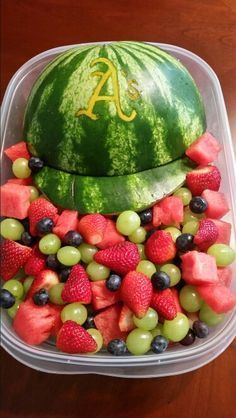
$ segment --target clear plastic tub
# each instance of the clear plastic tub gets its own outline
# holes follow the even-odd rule
[[[104,352],[93,355],[69,355],[57,351],[53,343],[46,342],[40,346],[29,346],[18,338],[11,326],[11,322],[7,314],[3,311],[1,332],[2,336],[1,343],[3,348],[19,361],[32,368],[46,372],[53,373],[73,374],[92,373],[123,377],[155,377],[181,374],[198,368],[211,361],[223,352],[234,339],[236,331],[236,312],[230,313],[222,324],[211,329],[209,336],[203,340],[199,340],[191,347],[173,346],[161,355],[149,354],[142,356],[128,356],[115,358]],[[223,149],[217,163],[222,175],[222,184],[221,189],[226,193],[231,207],[231,212],[224,218],[232,224],[232,239],[231,244],[235,249],[235,219],[236,209],[233,194],[236,189],[236,178],[234,156],[228,121],[223,96],[219,82],[215,74],[209,65],[196,55],[184,49],[169,44],[154,44],[164,49],[178,58],[188,69],[197,83],[204,100],[207,118],[207,128],[221,143]],[[60,53],[76,45],[71,45],[52,49],[44,52],[31,59],[20,68],[10,81],[3,100],[1,117],[3,139],[1,152],[2,162],[2,181],[4,184],[10,173],[10,165],[3,153],[3,149],[23,139],[22,134],[22,123],[26,102],[33,83],[47,63]],[[236,280],[231,286],[236,292]],[[236,265],[234,264],[233,268],[235,278]]]

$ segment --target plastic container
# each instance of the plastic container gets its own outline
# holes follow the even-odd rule
[[[180,374],[196,369],[213,360],[227,348],[234,338],[236,329],[236,312],[229,314],[223,323],[216,327],[211,329],[209,336],[203,340],[199,340],[191,347],[174,346],[159,356],[151,353],[143,356],[128,356],[115,358],[104,352],[93,355],[69,355],[57,351],[52,342],[46,342],[40,346],[29,346],[19,339],[12,329],[9,317],[3,311],[2,320],[2,347],[19,361],[32,368],[43,371],[53,373],[75,374],[92,373],[123,377],[156,377]],[[233,193],[236,189],[236,177],[232,143],[224,101],[219,81],[211,68],[200,58],[187,50],[167,44],[156,44],[178,58],[189,70],[198,85],[204,100],[207,118],[207,129],[220,140],[223,149],[217,163],[222,173],[222,187],[229,200],[231,211],[225,219],[232,224],[232,246],[235,247],[235,220],[236,208]],[[47,63],[60,53],[76,45],[70,45],[48,50],[31,59],[20,68],[13,77],[8,86],[2,105],[2,117],[3,149],[18,141],[22,140],[22,126],[24,111],[27,99],[33,83]],[[2,154],[3,182],[5,182],[10,172],[10,163]],[[236,281],[233,285],[236,291]],[[236,266],[233,266],[235,272]]]

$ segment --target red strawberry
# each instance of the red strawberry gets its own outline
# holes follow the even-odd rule
[[[13,323],[13,327],[18,336],[24,341],[29,344],[34,345],[38,345],[47,340],[50,335],[54,322],[54,317],[51,312],[49,305],[39,306],[35,305],[31,299],[21,303],[14,319]]]
[[[145,245],[145,253],[148,259],[154,263],[162,264],[174,258],[176,254],[176,248],[173,240],[170,234],[162,230],[158,230],[149,237]]]
[[[46,256],[41,253],[38,247],[38,245],[35,245],[32,250],[32,252],[26,263],[24,267],[25,273],[28,275],[36,276],[40,271],[45,269],[46,265]]]
[[[152,285],[150,279],[142,273],[134,271],[130,271],[124,278],[122,282],[121,289],[121,297],[123,301],[127,306],[138,318],[142,318],[145,314],[149,308],[152,296]]]
[[[97,348],[97,344],[91,335],[80,325],[73,321],[69,320],[64,323],[60,330],[58,334],[56,345],[58,349],[64,352],[72,354],[94,352]]]
[[[78,265],[73,266],[70,273],[68,278],[65,284],[61,295],[63,300],[70,303],[75,302],[81,302],[87,304],[91,302],[92,295],[91,286],[88,276],[86,272],[80,264],[76,264]]]
[[[220,186],[221,180],[221,175],[219,169],[215,166],[210,165],[208,166],[200,166],[197,168],[186,174],[186,183],[188,188],[189,188],[193,195],[195,195],[200,196],[205,189],[213,190],[214,191],[218,191]]]
[[[27,299],[33,296],[33,294],[43,288],[43,289],[48,290],[52,287],[59,283],[59,279],[57,273],[54,271],[47,269],[39,272],[37,276],[35,278],[31,286],[27,295]]]
[[[174,287],[172,287],[170,288],[174,301],[176,306],[177,312],[182,312],[183,314],[183,310],[180,304],[179,298],[179,294],[178,290]]]
[[[121,310],[119,321],[119,326],[120,330],[124,332],[128,332],[134,329],[135,327],[135,325],[133,319],[133,312],[125,305],[124,305]]]
[[[56,207],[50,202],[44,198],[38,198],[31,203],[28,211],[28,215],[30,223],[30,234],[34,236],[39,235],[36,228],[37,223],[44,218],[47,217],[53,220],[55,224],[58,218],[58,211]]]
[[[124,242],[105,249],[97,252],[94,256],[94,260],[98,263],[103,265],[120,274],[126,274],[131,270],[135,270],[140,260],[140,257],[137,245],[127,241]]]
[[[102,241],[107,223],[107,219],[102,215],[98,213],[94,214],[85,215],[81,220],[80,219],[78,226],[78,230],[88,244],[95,245]]]
[[[177,314],[177,309],[174,297],[170,289],[166,289],[162,291],[154,291],[151,303],[151,305],[158,313],[160,315],[164,318],[168,320],[171,320],[175,318]]]
[[[126,240],[125,239],[117,230],[115,224],[112,220],[108,219],[107,218],[107,222],[103,238],[101,242],[97,243],[97,247],[100,249],[105,249],[112,246],[122,242]]]
[[[212,220],[208,219],[202,219],[199,224],[199,228],[194,238],[194,242],[198,247],[201,251],[206,251],[211,245],[215,243],[218,237],[218,229],[214,222]]]
[[[24,246],[14,241],[6,239],[0,243],[0,273],[1,277],[5,280],[9,280],[17,273],[20,268],[24,266],[30,256],[32,252],[32,249],[26,246]]]

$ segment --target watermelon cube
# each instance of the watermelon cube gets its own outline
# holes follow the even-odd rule
[[[114,305],[107,308],[103,311],[97,315],[95,316],[94,321],[97,328],[101,333],[103,337],[104,345],[107,346],[109,342],[110,341],[114,339],[121,339],[125,340],[127,336],[127,332],[122,332],[119,327],[119,321],[121,310],[121,306],[117,305]]]
[[[217,158],[218,154],[221,149],[221,147],[218,142],[209,132],[205,132],[203,135],[193,142],[190,146],[186,151],[186,155],[195,162],[200,165],[206,165],[209,163],[213,162]]]
[[[160,225],[159,221],[160,222],[165,225],[172,225],[183,221],[183,204],[182,199],[176,196],[170,196],[165,198],[159,202],[155,205],[154,204],[153,211],[154,215],[153,216],[153,225],[156,226]]]
[[[182,313],[184,312],[180,304],[179,297],[179,293],[177,289],[173,287],[170,288],[174,301],[174,302],[176,306],[177,312],[182,312]]]
[[[127,332],[132,330],[136,327],[133,320],[133,312],[125,305],[124,304],[121,310],[119,321],[119,327],[121,331]]]
[[[4,150],[5,155],[12,161],[14,161],[18,158],[23,158],[28,159],[30,158],[30,154],[28,150],[26,142],[22,141]]]
[[[53,229],[53,233],[57,235],[62,239],[68,231],[75,231],[77,230],[78,222],[78,213],[77,211],[69,210],[64,210],[59,217]]]
[[[107,223],[105,229],[102,241],[96,244],[99,249],[105,249],[112,246],[120,243],[124,241],[125,239],[123,235],[122,235],[117,231],[115,223],[112,220],[108,219],[107,218]]]
[[[219,281],[220,283],[229,288],[231,284],[232,278],[232,271],[230,267],[229,266],[222,268],[218,268],[217,270]]]
[[[202,196],[207,202],[208,203],[208,207],[206,211],[205,212],[206,217],[212,218],[214,219],[218,219],[224,216],[229,210],[229,208],[227,200],[224,193],[207,189],[203,191]]]
[[[1,186],[0,190],[1,194],[1,216],[12,217],[18,219],[23,219],[27,217],[30,204],[30,190],[28,186],[20,185],[16,184],[6,183],[5,185]]]
[[[197,285],[205,284],[218,283],[219,281],[217,273],[217,269],[216,262],[214,257],[205,253],[196,251],[189,251],[181,257],[182,261],[182,277],[188,284]]]
[[[233,294],[230,289],[225,286],[221,283],[214,285],[208,285],[198,286],[197,289],[198,292],[204,301],[209,305],[211,309],[217,313],[226,313],[232,310],[236,305],[236,295]]]
[[[211,219],[214,223],[216,226],[218,230],[218,237],[215,243],[220,243],[227,244],[227,246],[230,242],[231,230],[231,224],[227,222],[221,220]]]
[[[159,205],[158,203],[153,206],[153,216],[152,223],[149,225],[151,226],[150,229],[160,226],[162,223],[163,211]],[[147,229],[147,224],[145,227],[146,231]]]
[[[92,304],[95,310],[98,310],[106,307],[112,305],[121,300],[120,293],[119,291],[113,292],[107,289],[105,282],[105,280],[101,280],[97,281],[91,282],[92,297]]]
[[[32,177],[29,177],[25,179],[13,178],[7,180],[7,183],[14,184],[22,185],[29,186],[27,185],[32,185],[33,182]]]

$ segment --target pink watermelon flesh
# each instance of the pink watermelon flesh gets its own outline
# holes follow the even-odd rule
[[[195,162],[200,165],[206,165],[211,162],[215,161],[221,148],[221,147],[218,142],[209,132],[205,132],[204,134],[191,144],[189,148],[186,151],[186,155]]]
[[[68,231],[75,231],[77,230],[78,222],[78,213],[77,211],[69,210],[64,210],[59,217],[54,228],[53,229],[53,233],[57,235],[62,239]]]
[[[29,159],[30,157],[29,151],[28,151],[27,147],[26,142],[22,141],[4,150],[5,155],[12,161],[14,161],[18,158],[22,158]]]
[[[153,211],[154,214],[153,219],[153,225],[156,227],[160,225],[160,223],[166,225],[172,225],[176,223],[184,221],[183,220],[183,205],[182,200],[178,197],[174,196],[170,196],[165,198],[155,205],[154,204]]]
[[[29,186],[27,185],[32,185],[32,177],[29,177],[25,179],[13,178],[7,180],[7,183],[14,184],[22,185]]]
[[[227,222],[220,220],[215,219],[211,219],[215,224],[218,230],[219,235],[215,243],[219,243],[228,244],[230,243],[231,229],[231,224]]]
[[[198,286],[197,289],[198,292],[204,301],[217,313],[225,313],[230,311],[235,307],[236,303],[236,295],[233,294],[229,288],[220,283],[221,284],[212,285],[208,285]]]
[[[171,290],[175,305],[176,305],[177,312],[182,312],[182,313],[184,312],[180,304],[179,298],[179,294],[178,290],[172,287],[169,289]]]
[[[218,283],[219,279],[218,279],[216,262],[214,257],[205,253],[196,251],[189,251],[181,257],[182,261],[182,278],[189,284],[195,285],[206,284]]]
[[[232,278],[232,271],[230,267],[227,267],[223,268],[218,268],[217,270],[219,281],[220,283],[229,288],[231,284]]]
[[[107,289],[105,282],[105,280],[101,280],[97,281],[91,282],[92,297],[92,304],[95,310],[98,310],[106,307],[112,305],[121,300],[119,291],[113,292]]]
[[[206,211],[205,212],[206,217],[216,219],[223,217],[229,210],[228,204],[225,196],[222,192],[214,191],[207,189],[203,191],[202,196],[207,202],[208,203],[208,207]]]
[[[119,327],[121,331],[126,332],[133,330],[136,327],[133,320],[133,312],[125,305],[123,305],[121,311],[119,321]]]
[[[110,341],[114,339],[121,339],[125,340],[127,336],[127,332],[122,332],[119,327],[119,320],[121,311],[121,307],[117,305],[114,305],[107,308],[103,311],[97,315],[95,316],[94,321],[97,328],[101,333],[103,337],[105,347],[106,346],[107,346],[109,342]]]
[[[105,249],[112,246],[120,243],[124,241],[125,239],[117,230],[115,224],[112,220],[108,219],[107,218],[107,222],[103,237],[103,240],[99,243],[96,244],[96,246],[100,249]]]
[[[1,216],[12,217],[18,219],[23,219],[27,217],[30,204],[30,190],[28,186],[20,185],[16,184],[12,185],[11,183],[7,183],[1,187]]]

